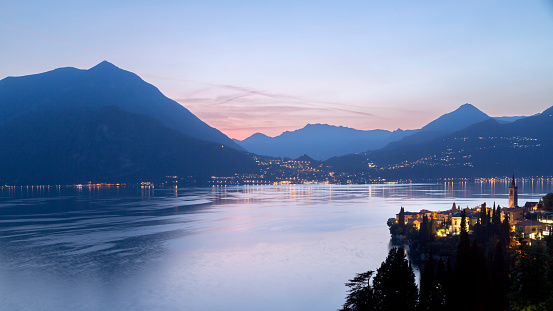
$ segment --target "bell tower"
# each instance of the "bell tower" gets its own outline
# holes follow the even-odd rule
[[[516,185],[515,181],[514,174],[513,175],[510,187],[509,188],[509,208],[518,207],[518,188]]]

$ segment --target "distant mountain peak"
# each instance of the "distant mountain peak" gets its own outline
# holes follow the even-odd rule
[[[420,131],[432,131],[445,133],[449,133],[463,129],[473,124],[475,124],[491,118],[489,116],[471,104],[465,103],[455,110],[445,114],[424,126]]]
[[[305,154],[301,156],[296,159],[298,161],[311,162],[315,161],[314,159],[310,157],[306,154]]]
[[[105,60],[103,61],[91,68],[89,69],[92,70],[110,70],[114,69],[121,70],[120,68],[109,62]]]
[[[466,103],[462,105],[456,110],[461,109],[467,109],[471,108],[473,109],[480,110],[473,105],[468,103]]]
[[[460,106],[455,110],[452,112],[469,112],[471,111],[477,113],[484,114],[482,111],[473,105],[468,103],[466,103]]]
[[[333,129],[337,128],[341,129],[345,128],[346,129],[351,129],[347,127],[334,125],[321,123],[309,123],[302,129],[307,129],[311,128],[315,129],[324,128],[333,128]],[[300,128],[299,130],[301,130]]]
[[[290,131],[286,131],[275,137],[269,137],[260,133],[256,133],[241,141],[235,141],[240,145],[251,153],[276,157],[287,157],[293,159],[307,155],[311,158],[307,161],[316,160],[324,160],[335,156],[344,155],[350,153],[358,153],[381,148],[393,141],[396,141],[408,135],[413,133],[413,131],[404,131],[400,130],[392,132],[384,130],[368,130],[370,131],[359,130],[347,127],[319,123],[313,124],[306,124],[303,128]]]
[[[113,105],[125,111],[149,116],[162,122],[167,127],[178,130],[186,135],[203,140],[219,143],[240,150],[244,150],[218,130],[209,126],[177,102],[166,97],[154,86],[144,81],[137,75],[129,71],[122,69],[107,61],[103,61],[88,70],[82,70],[70,67],[62,68],[39,74],[0,80],[0,125],[32,112],[40,110],[69,109],[79,109],[83,107],[94,107],[99,108]]]
[[[253,134],[248,138],[259,138],[263,139],[266,138],[270,138],[270,137],[262,133],[258,133],[260,132]]]

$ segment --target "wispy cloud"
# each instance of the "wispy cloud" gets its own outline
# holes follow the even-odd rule
[[[232,96],[230,98],[219,101],[213,101],[212,104],[223,104],[241,98],[255,95],[281,101],[289,101],[300,102],[306,105],[318,106],[323,105],[356,108],[360,108],[357,106],[343,103],[315,100],[288,94],[276,93],[264,90],[258,90],[253,88],[238,86],[223,84],[215,84],[206,82],[202,82],[186,79],[161,77],[153,75],[140,73],[139,75],[146,78],[185,82],[209,86],[215,88],[223,89],[242,93],[242,95]]]
[[[98,52],[100,51],[94,49],[79,45],[64,41],[51,37],[39,34],[35,32],[15,26],[4,23],[0,23],[0,25],[13,30],[31,35],[39,38],[44,39],[58,43],[64,45],[69,46],[83,50],[93,52]]]
[[[261,132],[265,134],[275,136],[286,130],[292,130],[302,127],[308,123],[326,123],[364,129],[370,124],[371,128],[384,128],[392,117],[417,114],[420,112],[410,109],[399,109],[380,105],[376,106],[369,104],[364,105],[316,100],[294,95],[279,93],[234,85],[200,82],[186,79],[168,78],[159,77],[146,74],[140,74],[142,77],[192,83],[203,86],[202,90],[194,90],[175,100],[192,111],[196,115],[213,126],[225,132],[229,136],[242,139],[256,132]]]

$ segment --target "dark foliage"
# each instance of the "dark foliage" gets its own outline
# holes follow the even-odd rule
[[[543,200],[543,209],[548,210],[553,210],[553,193],[548,193],[548,194],[544,196],[542,200]]]
[[[545,243],[540,243],[530,246],[525,242],[519,234],[516,238],[517,242],[515,257],[515,261],[511,273],[513,277],[510,296],[513,310],[526,310],[525,308],[532,307],[536,310],[551,310],[546,307],[553,302],[551,298],[553,294],[551,287],[552,283],[551,274],[551,250],[546,248]]]
[[[404,310],[413,310],[417,307],[418,295],[418,290],[415,281],[415,277],[410,263],[407,259],[403,248],[392,248],[387,257],[378,270],[374,278],[372,288],[368,282],[373,272],[369,271],[358,275],[348,283],[345,284],[350,288],[348,296],[346,298],[346,302],[341,310],[377,310],[381,311]]]
[[[418,232],[410,235],[411,250],[426,240],[427,248],[421,248],[427,254],[426,261],[421,265],[422,269],[417,310],[479,310],[546,311],[553,310],[553,229],[549,228],[549,234],[541,241],[532,240],[532,245],[519,234],[513,236],[508,218],[501,219],[501,207],[494,204],[493,208],[487,208],[484,203],[480,210],[477,223],[473,228],[472,236],[466,229],[467,218],[464,210],[461,214],[461,229],[458,238],[450,237],[430,240],[425,232],[430,230],[432,221],[424,219]],[[414,307],[393,305],[399,310],[415,310]],[[456,244],[456,251],[442,251]],[[433,257],[436,251],[445,259]],[[374,286],[375,297],[382,297]],[[391,252],[387,260],[393,257]]]
[[[376,308],[377,302],[374,293],[374,291],[370,284],[370,279],[375,271],[367,271],[367,272],[358,274],[345,285],[349,288],[348,295],[341,311],[364,311],[377,310]]]
[[[424,269],[421,276],[420,282],[419,303],[418,310],[425,311],[437,311],[446,310],[446,293],[448,280],[447,279],[444,263],[441,259],[436,263],[431,252],[425,262]]]

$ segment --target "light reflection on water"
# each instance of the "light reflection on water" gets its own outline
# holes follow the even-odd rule
[[[394,216],[402,205],[410,212],[422,209],[441,210],[450,208],[452,203],[470,206],[494,201],[503,206],[507,204],[507,182],[489,183],[457,183],[345,186],[323,185],[259,186],[159,190],[114,188],[104,189],[30,188],[0,189],[0,302],[8,310],[295,310],[303,309],[337,310],[343,302],[346,292],[344,283],[356,273],[377,268],[386,256],[389,246],[386,220]],[[534,200],[553,190],[550,182],[519,183],[519,201]]]

